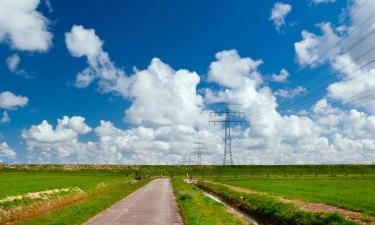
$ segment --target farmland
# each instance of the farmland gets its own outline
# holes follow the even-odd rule
[[[92,174],[86,174],[46,173],[6,173],[2,172],[4,173],[0,173],[0,187],[2,187],[0,190],[0,198],[10,196],[23,194],[31,192],[37,192],[42,190],[67,188],[72,187],[77,187],[83,190],[87,190],[91,188],[95,188],[99,183],[107,184],[117,182],[122,179],[124,179],[119,176],[113,175],[97,176]]]
[[[259,178],[223,180],[219,180],[217,182],[257,191],[269,193],[273,195],[282,196],[294,199],[298,199],[307,201],[320,202],[336,206],[366,213],[375,216],[375,197],[373,193],[375,193],[375,177],[342,177],[302,178],[296,177],[298,178],[269,178],[263,179]]]
[[[15,170],[3,169],[0,173],[0,199],[3,199],[0,203],[0,224],[7,221],[16,223],[35,224],[53,224],[59,222],[59,224],[80,224],[124,197],[145,184],[147,180],[133,183],[130,177],[114,173],[92,171],[88,172],[70,171],[61,171],[50,169],[34,168],[31,170]]]
[[[275,221],[287,221],[291,224],[301,219],[305,225],[314,220],[319,224],[329,221],[333,224],[340,220],[344,224],[352,224],[350,218],[340,217],[340,214],[331,213],[327,216],[322,215],[318,212],[306,212],[287,200],[306,202],[314,202],[347,209],[356,212],[372,221],[374,217],[375,167],[371,165],[306,165],[264,166],[260,165],[223,167],[219,166],[195,166],[191,165],[177,166],[140,166],[102,165],[2,165],[0,169],[0,201],[14,196],[22,198],[1,203],[3,221],[11,221],[22,224],[81,224],[100,212],[144,185],[150,180],[161,176],[171,178],[177,201],[186,224],[242,224],[243,222],[231,214],[219,203],[215,202],[204,195],[200,189],[190,184],[183,183],[181,178],[191,177],[199,181],[207,191],[228,196],[221,196],[224,200],[261,221],[264,215],[271,218]],[[41,198],[25,198],[31,194],[39,194]],[[248,202],[244,205],[242,198],[246,194]],[[12,217],[7,217],[4,211],[11,212]],[[40,194],[51,191],[57,191],[49,195]],[[16,210],[20,208],[24,214]]]

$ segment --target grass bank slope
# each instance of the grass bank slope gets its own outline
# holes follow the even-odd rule
[[[275,198],[254,193],[249,194],[237,192],[218,184],[203,182],[199,182],[198,186],[203,189],[219,196],[229,203],[260,220],[264,221],[267,224],[273,224],[304,225],[353,225],[357,223],[343,219],[339,214],[329,214],[303,211],[299,210],[295,205],[282,202]]]
[[[180,179],[173,179],[172,182],[177,201],[181,210],[185,225],[235,225],[248,224],[241,221],[228,212],[224,205],[216,202],[209,198],[204,195],[202,191],[195,187],[191,185],[185,183]]]

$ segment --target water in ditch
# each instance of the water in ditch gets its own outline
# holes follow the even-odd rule
[[[218,198],[206,192],[204,192],[205,195],[211,199],[217,202],[222,204],[233,214],[240,217],[254,225],[259,225],[255,220],[248,216],[242,213],[236,209],[230,206],[224,202],[222,201]]]

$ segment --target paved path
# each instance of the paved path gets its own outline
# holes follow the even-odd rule
[[[179,209],[175,200],[172,189],[171,184],[169,179],[156,179],[114,205],[110,208],[95,217],[86,223],[86,225],[161,225],[179,225],[183,224],[182,219],[179,213]]]

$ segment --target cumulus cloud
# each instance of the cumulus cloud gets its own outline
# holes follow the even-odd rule
[[[217,83],[223,86],[232,88],[241,87],[246,78],[251,78],[257,82],[261,81],[259,80],[259,74],[256,69],[264,62],[261,60],[254,60],[250,58],[240,58],[236,50],[229,50],[227,51],[223,51],[216,54],[215,57],[218,60],[212,63],[211,63],[208,74],[208,81]]]
[[[133,100],[132,105],[126,112],[125,119],[132,124],[141,125],[161,125],[184,124],[194,124],[200,122],[206,118],[202,113],[203,107],[203,100],[201,96],[197,94],[196,87],[200,81],[200,77],[194,72],[182,69],[176,71],[160,60],[155,58],[146,70],[138,71],[131,77],[133,81],[130,90],[129,96]]]
[[[278,74],[272,74],[271,80],[275,82],[287,82],[287,79],[289,75],[289,72],[285,69],[281,69],[280,73]]]
[[[46,121],[23,132],[29,151],[38,152],[41,159],[50,158],[55,154],[64,160],[74,156],[78,159],[101,162],[128,163],[179,163],[191,154],[191,144],[198,140],[203,140],[209,145],[207,163],[211,162],[220,163],[222,157],[223,133],[220,127],[210,127],[207,122],[211,103],[222,102],[238,103],[233,109],[245,112],[249,124],[246,128],[234,126],[232,131],[234,159],[236,163],[319,163],[364,162],[375,160],[371,150],[372,142],[368,137],[360,134],[372,131],[372,119],[370,115],[357,111],[345,111],[331,106],[327,99],[318,102],[309,113],[297,113],[293,112],[289,115],[282,115],[277,110],[277,97],[290,97],[294,93],[305,91],[302,87],[277,94],[263,81],[263,76],[258,67],[264,62],[259,59],[255,60],[249,57],[241,57],[236,50],[227,50],[216,53],[214,61],[209,65],[208,81],[214,83],[217,88],[206,87],[203,94],[196,89],[200,80],[199,75],[186,69],[174,69],[156,57],[145,70],[137,70],[127,76],[124,71],[116,67],[110,58],[108,53],[103,50],[103,42],[92,29],[86,29],[80,26],[75,26],[66,35],[67,48],[74,57],[87,57],[88,67],[77,75],[78,87],[85,87],[96,81],[100,91],[119,95],[131,101],[130,107],[125,110],[125,121],[131,124],[131,128],[121,129],[109,121],[101,121],[99,125],[93,129],[97,139],[84,142],[78,137],[85,134],[72,127],[54,128]],[[44,140],[37,137],[44,135],[31,135],[37,128],[47,130],[54,138]],[[316,60],[305,65],[313,66],[326,62],[336,62],[334,55],[327,55],[324,61]],[[328,33],[339,38],[330,24],[322,24],[323,35]],[[316,44],[304,50],[306,54],[313,55],[322,50]],[[281,72],[285,79],[279,73],[277,80],[286,80],[286,74]],[[314,40],[322,37],[309,33]]]
[[[375,95],[374,89],[375,85],[374,75],[375,71],[375,66],[373,63],[373,56],[371,48],[375,40],[375,36],[371,35],[372,29],[375,25],[374,20],[369,20],[373,13],[372,9],[375,5],[372,1],[365,2],[361,0],[352,1],[347,13],[349,17],[349,21],[347,26],[341,26],[335,29],[331,23],[324,23],[320,24],[322,35],[318,35],[305,31],[302,32],[303,40],[295,43],[296,58],[300,65],[314,67],[324,64],[328,64],[338,75],[338,81],[329,85],[328,90],[328,95],[329,99],[342,102],[348,107],[362,107],[371,113],[375,113],[375,101],[370,97]]]
[[[0,123],[9,123],[10,121],[10,119],[7,111],[4,111],[3,114],[2,119],[1,117]]]
[[[13,54],[13,55],[7,58],[6,62],[9,70],[14,73],[17,72],[18,68],[18,66],[21,60],[18,54]]]
[[[37,125],[33,125],[28,129],[23,130],[22,136],[26,141],[27,147],[29,151],[40,150],[42,154],[40,155],[49,156],[57,156],[60,158],[68,157],[74,155],[79,156],[84,155],[85,152],[79,152],[83,149],[87,150],[86,149],[86,144],[81,144],[78,139],[79,134],[86,134],[92,131],[92,128],[88,126],[85,122],[85,118],[79,116],[75,116],[71,117],[64,116],[62,119],[58,119],[56,127],[54,127],[45,120]]]
[[[38,125],[34,125],[28,129],[23,131],[23,137],[26,141],[27,147],[30,153],[31,158],[42,162],[54,160],[57,162],[70,162],[75,160],[84,162],[115,163],[145,163],[149,164],[174,163],[180,162],[185,157],[191,154],[191,143],[198,137],[203,137],[207,140],[211,140],[217,138],[217,133],[205,131],[206,132],[198,131],[191,126],[185,125],[160,126],[156,128],[141,126],[125,130],[118,128],[110,121],[101,121],[99,126],[93,129],[97,139],[94,141],[88,141],[84,142],[79,140],[80,135],[83,135],[89,129],[77,129],[70,123],[74,117],[70,118],[64,117],[64,119],[60,120],[54,129],[46,120]],[[81,118],[80,124],[84,127],[88,126],[84,124],[84,118]],[[216,149],[213,149],[214,156],[217,155]]]
[[[127,95],[127,88],[128,82],[126,77],[124,71],[116,67],[109,57],[108,53],[103,50],[103,42],[96,34],[94,29],[87,29],[80,25],[74,25],[70,32],[65,33],[65,38],[66,46],[73,57],[86,57],[87,59],[88,67],[78,74],[76,78],[75,86],[81,88],[85,88],[91,84],[96,79],[98,79],[99,89],[104,92],[118,92],[123,95]]]
[[[154,58],[147,69],[135,72],[135,73],[127,77],[124,71],[116,67],[102,47],[104,42],[98,37],[93,29],[85,29],[84,27],[75,25],[70,32],[66,33],[66,44],[69,51],[74,57],[86,57],[88,61],[88,67],[76,76],[76,86],[81,88],[88,87],[96,78],[98,81],[99,89],[104,92],[113,92],[133,101],[132,106],[125,111],[125,120],[131,124],[153,126],[177,124],[192,124],[198,122],[197,118],[205,118],[201,115],[203,104],[203,100],[201,96],[196,93],[196,86],[200,81],[200,77],[194,72],[182,69],[177,71],[161,61],[160,59]]]
[[[311,0],[311,3],[316,4],[329,3],[333,3],[337,1],[335,0]]]
[[[307,91],[306,90],[306,89],[300,86],[297,87],[293,89],[280,89],[276,91],[275,90],[275,95],[280,97],[287,98],[292,98],[297,96]]]
[[[15,159],[17,154],[16,153],[13,149],[10,148],[6,142],[2,142],[1,144],[0,142],[0,161],[4,161],[4,159],[7,160],[11,159]]]
[[[18,96],[9,91],[5,91],[0,93],[0,108],[4,109],[13,110],[18,108],[19,107],[23,107],[27,105],[29,100],[27,99],[29,98],[25,97],[18,95]]]
[[[299,125],[302,125],[309,118],[301,117],[293,117],[283,116],[278,113],[276,109],[277,105],[276,98],[269,87],[264,85],[261,74],[258,70],[254,70],[251,66],[244,70],[240,70],[236,67],[242,67],[240,63],[242,60],[253,61],[249,59],[240,57],[236,51],[223,51],[223,53],[231,52],[231,54],[222,54],[223,58],[218,57],[216,62],[211,63],[210,68],[215,68],[211,65],[222,68],[221,70],[210,70],[209,73],[213,73],[216,77],[221,78],[227,76],[228,66],[233,71],[237,72],[236,76],[240,77],[242,83],[236,86],[228,86],[226,89],[217,91],[211,90],[206,92],[206,99],[208,103],[217,102],[227,102],[239,104],[239,110],[245,112],[251,128],[246,132],[249,136],[263,138],[272,138],[273,141],[285,137],[289,137],[291,133],[297,136],[302,135]],[[285,132],[284,123],[291,122],[292,120],[296,125],[296,131],[291,131]],[[235,58],[234,62],[229,64],[225,59],[226,57]],[[309,133],[309,127],[304,124],[306,133]]]
[[[53,36],[48,30],[49,20],[36,10],[41,0],[0,0],[0,42],[6,42],[14,49],[28,51],[46,51],[50,48]]]
[[[302,31],[302,40],[294,44],[296,55],[297,61],[300,65],[305,66],[309,66],[313,67],[325,62],[333,59],[340,51],[339,46],[336,45],[340,39],[335,32],[332,27],[331,23],[323,23],[318,25],[322,32],[321,36],[311,33],[306,30]]]
[[[273,7],[271,13],[271,17],[270,15],[269,20],[272,20],[278,31],[283,25],[285,25],[285,17],[291,12],[292,8],[293,7],[289,4],[288,4],[281,2],[276,2]]]

